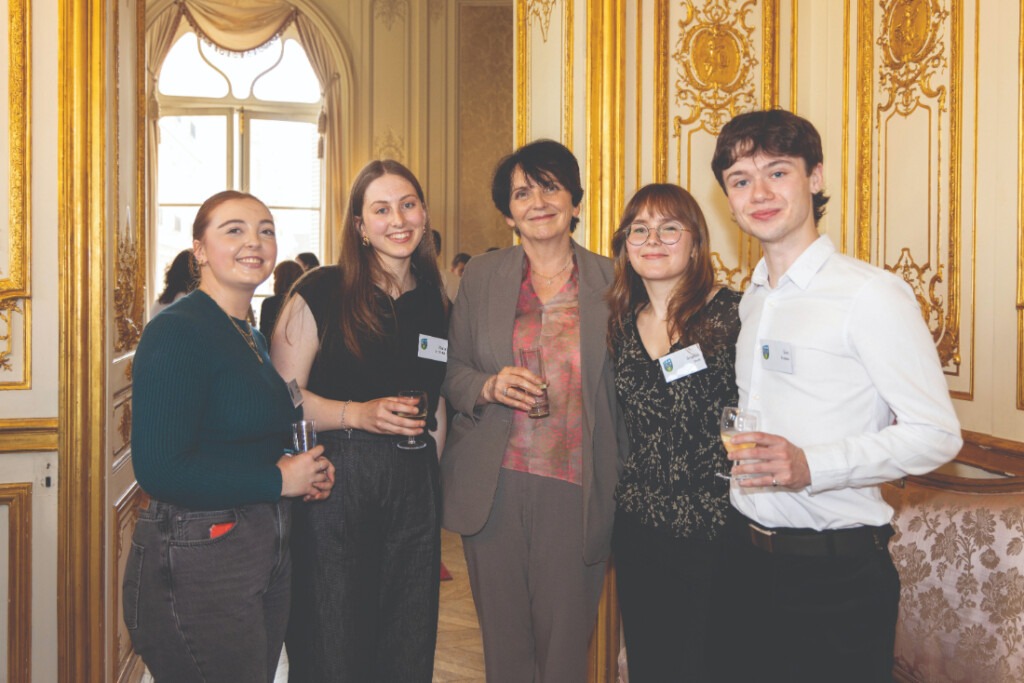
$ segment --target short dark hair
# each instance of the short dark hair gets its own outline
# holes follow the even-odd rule
[[[543,185],[553,182],[557,182],[570,193],[574,208],[580,205],[584,192],[581,184],[579,164],[576,158],[568,148],[554,140],[540,139],[527,144],[500,160],[495,169],[492,184],[492,199],[497,209],[508,218],[512,218],[510,209],[512,176],[517,168],[521,170],[525,176],[534,182]],[[579,221],[575,215],[570,222],[570,232],[574,231]]]
[[[469,254],[464,252],[459,252],[453,257],[450,268],[454,268],[460,264],[464,264],[468,262],[471,258]]]
[[[822,143],[818,132],[810,121],[786,110],[777,108],[740,114],[725,124],[717,140],[711,166],[718,184],[726,191],[723,175],[738,159],[762,154],[794,157],[804,159],[806,173],[810,174],[816,166],[823,163]],[[820,191],[812,195],[815,225],[824,214],[829,197]]]
[[[319,260],[315,254],[311,252],[302,252],[296,256],[295,260],[300,263],[305,270],[315,268],[320,266]]]

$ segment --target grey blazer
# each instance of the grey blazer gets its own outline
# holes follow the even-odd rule
[[[499,474],[510,432],[512,409],[500,404],[475,405],[487,378],[514,363],[512,341],[516,307],[521,283],[524,252],[521,245],[473,257],[466,267],[450,320],[447,372],[442,391],[455,413],[440,463],[444,528],[465,535],[475,534],[486,524],[493,503]],[[628,440],[616,398],[612,363],[605,344],[608,310],[604,296],[613,279],[612,261],[575,245],[579,277],[580,343],[583,402],[583,460],[582,464],[584,561],[591,565],[608,557],[614,512],[613,494],[628,451]]]

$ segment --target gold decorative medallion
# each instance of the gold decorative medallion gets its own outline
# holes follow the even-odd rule
[[[381,19],[387,29],[391,30],[396,19],[405,17],[407,12],[408,6],[407,0],[375,0],[374,5],[374,13],[375,17]]]
[[[679,22],[679,34],[671,57],[676,66],[675,103],[683,112],[674,119],[674,136],[679,138],[683,126],[699,121],[704,129],[716,136],[724,123],[740,112],[752,109],[757,105],[754,68],[760,63],[755,56],[753,39],[755,28],[749,22],[757,3],[749,2],[732,11],[724,0],[708,0],[702,9],[697,9],[691,0],[682,3],[685,15]]]
[[[390,159],[403,162],[404,158],[403,147],[404,149],[404,142],[401,137],[397,135],[391,127],[388,127],[387,132],[376,137],[374,146],[375,152],[374,158],[379,159]]]
[[[945,43],[942,39],[942,26],[950,14],[940,6],[938,0],[890,0],[883,4],[882,24],[878,44],[881,49],[880,90],[890,98],[878,108],[880,112],[895,106],[898,113],[906,117],[919,103],[919,97],[938,98],[944,109],[945,103],[945,87],[933,87],[931,81],[936,75],[948,68]]]
[[[892,265],[886,265],[885,269],[898,275],[911,287],[921,309],[922,315],[937,346],[938,353],[943,365],[952,364],[959,367],[961,360],[959,356],[959,331],[946,314],[944,298],[939,292],[943,283],[943,265],[939,265],[933,274],[931,263],[918,265],[911,254],[910,249],[903,247],[898,261]]]

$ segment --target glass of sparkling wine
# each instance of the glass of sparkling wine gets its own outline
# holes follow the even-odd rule
[[[722,414],[720,424],[721,437],[726,449],[730,453],[735,451],[754,447],[755,443],[732,444],[732,437],[738,433],[758,430],[758,414],[753,411],[745,411],[735,407],[724,407]],[[733,477],[738,480],[758,476],[753,474],[743,474]],[[761,461],[754,459],[746,459],[738,462],[745,464],[753,464]]]
[[[397,393],[399,397],[417,399],[417,404],[410,406],[403,412],[394,411],[396,415],[400,415],[412,419],[425,419],[427,415],[428,405],[428,398],[426,392],[418,390],[402,390]],[[409,450],[413,450],[425,448],[427,443],[417,435],[413,435],[408,437],[406,441],[400,441],[397,445],[398,449]]]

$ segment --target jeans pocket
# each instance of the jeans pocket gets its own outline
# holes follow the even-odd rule
[[[221,539],[228,537],[240,521],[238,513],[233,509],[226,510],[184,512],[177,514],[173,517],[173,526],[172,543],[192,545],[217,542]]]
[[[135,630],[138,626],[139,597],[145,549],[132,541],[130,553],[126,563],[122,589],[122,597],[123,617],[126,627],[130,630]]]

